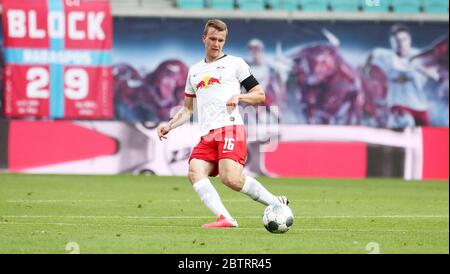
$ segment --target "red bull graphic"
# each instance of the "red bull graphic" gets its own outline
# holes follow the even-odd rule
[[[197,90],[204,88],[206,86],[205,81],[204,82],[203,80],[199,82],[196,86]]]
[[[220,80],[216,78],[212,77],[208,80],[208,86],[211,85],[216,84],[214,83],[220,84]]]
[[[216,84],[220,84],[220,79],[214,77],[206,76],[200,81],[200,82],[196,84],[197,91],[198,90],[203,89],[203,88],[207,89],[211,86],[215,85]]]

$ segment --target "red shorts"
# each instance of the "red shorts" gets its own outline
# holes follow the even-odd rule
[[[189,159],[189,161],[194,158],[214,163],[215,167],[214,171],[209,176],[218,176],[218,164],[220,159],[231,159],[243,165],[245,164],[247,156],[245,125],[232,125],[212,130],[206,135],[201,137],[200,141],[193,150]]]

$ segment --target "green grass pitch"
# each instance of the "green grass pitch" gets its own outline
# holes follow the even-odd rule
[[[201,225],[216,219],[201,202],[185,177],[102,176],[35,175],[0,174],[0,253],[68,253],[72,251],[83,253],[144,253],[183,254],[196,253],[205,254],[216,253],[220,254],[329,253],[449,253],[449,183],[440,181],[409,182],[400,180],[380,179],[351,180],[313,179],[279,179],[260,177],[260,181],[274,194],[288,194],[295,217],[294,226],[286,234],[271,234],[263,228],[261,216],[265,207],[240,193],[227,189],[215,177],[212,181],[221,195],[224,203],[239,222],[240,227],[233,229],[202,229]]]

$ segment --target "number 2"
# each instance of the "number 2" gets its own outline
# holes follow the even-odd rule
[[[80,254],[80,247],[78,243],[74,242],[70,242],[66,244],[65,249],[69,254]]]
[[[32,68],[28,70],[26,76],[28,83],[26,90],[27,97],[31,98],[44,99],[49,98],[49,92],[48,88],[46,88],[49,84],[49,75],[47,70],[43,68],[35,67],[37,68]]]
[[[378,243],[374,242],[371,242],[367,244],[365,249],[367,250],[365,251],[369,251],[369,254],[380,254],[380,247]]]

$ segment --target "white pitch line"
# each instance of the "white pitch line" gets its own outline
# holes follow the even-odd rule
[[[306,228],[295,228],[295,230],[307,232],[365,232],[363,233],[372,232],[380,232],[401,233],[412,232],[435,233],[449,233],[449,230],[394,230],[390,229],[386,230],[359,229],[340,229],[318,228],[304,229]],[[102,226],[106,226],[103,224],[94,224],[84,223],[80,224],[68,223],[40,223],[18,222],[0,222],[0,225],[41,225],[46,226],[50,225],[63,226],[91,226],[95,227]],[[112,224],[108,224],[108,226],[119,227],[149,228],[182,228],[203,229],[199,226],[188,226],[182,225],[178,226],[170,225],[144,225]],[[237,227],[239,228],[229,230],[253,230],[251,231],[260,230],[265,230],[264,228],[244,227]],[[40,232],[35,232],[38,234]]]
[[[398,219],[405,218],[449,218],[449,215],[386,215],[366,216],[357,216],[345,215],[341,216],[338,215],[334,216],[300,216],[295,218],[302,218],[309,219],[307,218],[314,219],[319,219],[323,218],[323,219],[344,218],[395,218],[400,218]]]
[[[68,215],[6,215],[0,215],[0,218],[31,218],[29,219],[38,218],[58,218],[81,219],[85,218],[94,219],[201,219],[214,218],[211,216],[125,216],[86,216],[82,215],[78,216]],[[406,219],[423,218],[425,219],[430,218],[449,218],[449,215],[396,215],[362,216],[337,215],[333,216],[296,216],[295,219],[337,219],[341,218],[346,219],[346,218],[350,219],[353,218],[357,219],[359,218],[363,219],[370,218],[379,218]],[[257,219],[261,218],[261,216],[236,216],[237,219]]]
[[[40,200],[24,199],[21,199],[17,200],[6,200],[7,203],[61,203],[82,202],[117,202],[124,203],[122,202],[133,203],[137,203],[141,202],[146,203],[148,202],[144,201],[128,200],[108,200],[102,199],[94,200],[96,199],[74,200]],[[186,199],[166,199],[164,200],[150,200],[148,203],[163,202],[190,202],[194,200]],[[227,200],[232,202],[239,201],[246,201],[244,200]]]
[[[125,200],[97,200],[93,199],[89,200],[28,200],[22,199],[24,200],[7,200],[4,202],[11,203],[71,203],[75,202],[80,203],[89,203],[94,202],[92,203],[102,202],[133,203],[144,203],[148,204],[166,202],[170,203],[183,202],[192,202],[195,200],[185,199],[176,199],[154,200],[147,201]],[[225,200],[223,201],[230,202],[243,202],[246,200]]]
[[[17,199],[15,200],[7,200],[4,202],[11,203],[64,203],[79,202],[83,203],[94,202],[117,202],[124,203],[122,202],[133,203],[138,203],[141,201],[132,200],[134,201],[128,200],[109,200],[101,199],[97,200],[93,199],[79,200],[56,200],[58,199],[50,200],[44,200],[22,199]],[[169,202],[198,202],[201,200],[193,199],[171,199],[151,200],[147,201],[142,201],[142,203],[146,203],[150,204],[152,203]],[[245,202],[250,201],[247,199],[221,199],[225,202]],[[308,200],[302,200],[298,202],[325,202],[322,200],[316,200],[310,199]],[[291,200],[294,201],[296,200]]]
[[[0,225],[9,225],[7,224],[14,225],[47,225],[68,226],[106,226],[103,224],[92,224],[84,223],[80,224],[68,223],[37,223],[17,222],[0,222]],[[196,227],[190,226],[174,226],[166,225],[162,226],[142,225],[137,225],[117,224],[108,224],[108,226],[125,227],[138,227],[159,228],[157,227],[166,228],[190,228],[188,227],[195,228],[199,228],[201,227],[195,226]]]
[[[38,218],[36,219],[45,218],[58,218],[81,219],[85,218],[90,219],[198,219],[213,218],[213,216],[57,216],[37,215],[0,215],[0,221],[2,217],[3,219],[8,218],[31,218],[29,219]]]
[[[62,203],[81,202],[119,202],[116,200],[6,200],[7,203]]]

